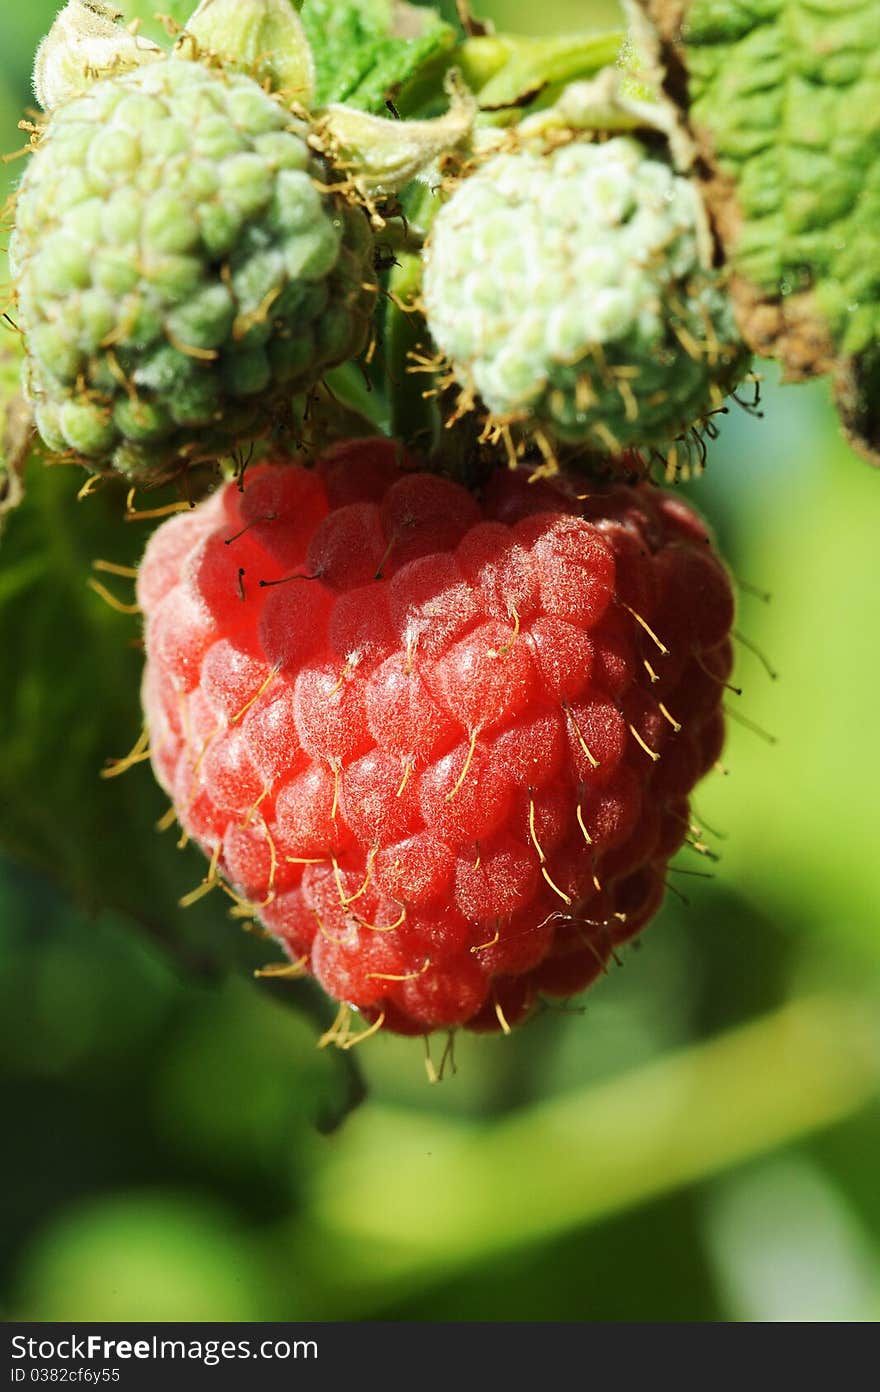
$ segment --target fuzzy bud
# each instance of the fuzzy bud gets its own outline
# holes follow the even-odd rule
[[[440,157],[460,145],[471,133],[477,108],[475,100],[454,71],[446,78],[450,107],[445,115],[433,119],[400,121],[372,115],[342,104],[330,105],[322,115],[316,136],[327,153],[342,166],[351,170],[354,184],[366,195],[382,195],[396,192],[421,175]]]
[[[283,93],[287,100],[309,106],[314,90],[314,66],[311,51],[300,19],[290,0],[202,0],[186,26],[185,34],[191,35],[202,48],[216,54],[261,82],[268,81],[273,89]]]
[[[47,113],[70,97],[84,90],[98,77],[116,71],[128,69],[163,56],[161,49],[151,42],[134,34],[122,24],[122,13],[114,7],[99,0],[69,0],[40,44],[36,55],[33,74],[33,86],[38,103]]]

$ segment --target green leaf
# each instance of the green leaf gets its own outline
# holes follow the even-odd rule
[[[580,33],[546,37],[496,35],[471,37],[461,45],[462,69],[479,94],[481,110],[486,111],[509,109],[510,120],[517,119],[517,108],[530,106],[540,98],[542,106],[553,100],[566,84],[594,76],[604,67],[616,63],[624,37],[620,31]],[[484,83],[478,81],[481,71],[488,72],[490,57],[498,65]]]
[[[477,1261],[515,1256],[534,1243],[624,1212],[679,1187],[704,1180],[854,1115],[878,1094],[880,1081],[875,998],[828,994],[797,998],[745,1025],[622,1074],[517,1110],[493,1126],[381,1104],[360,1112],[315,1176],[301,1222],[298,1250],[314,1254],[314,1286],[327,1289],[320,1273],[344,1268],[361,1317],[373,1315],[391,1296],[436,1282],[439,1273],[449,1280]],[[538,1185],[523,1204],[523,1174],[539,1174],[553,1159],[553,1184]],[[396,1156],[392,1198],[389,1202],[388,1154]]]
[[[318,106],[343,101],[367,111],[385,114],[387,103],[426,66],[453,48],[455,33],[432,9],[415,7],[397,0],[305,0],[300,14],[313,51],[317,76],[316,99]]]
[[[876,241],[880,214],[880,61],[875,0],[641,0],[666,42],[667,88],[681,100],[708,171],[707,194],[735,278],[732,285],[744,334],[755,351],[780,358],[790,380],[833,372],[846,393],[852,430],[877,430],[859,383],[871,373],[880,331],[880,260]],[[880,449],[880,436],[862,443]]]
[[[545,37],[499,33],[469,35],[453,49],[439,54],[405,86],[398,105],[404,115],[434,111],[441,93],[444,72],[456,67],[467,86],[479,97],[481,124],[502,125],[515,123],[526,113],[553,104],[567,84],[596,76],[602,68],[623,62],[625,37],[622,31],[588,32]]]
[[[133,581],[93,570],[94,559],[135,566],[147,539],[147,522],[124,523],[124,493],[112,485],[77,503],[76,495],[86,475],[68,466],[45,467],[35,458],[26,469],[24,500],[8,518],[0,552],[0,640],[7,672],[5,729],[0,774],[0,847],[49,874],[84,904],[122,909],[166,942],[181,921],[184,956],[202,931],[203,947],[213,938],[212,961],[224,936],[224,906],[208,899],[181,915],[175,904],[205,873],[198,851],[175,852],[175,830],[160,835],[155,828],[167,805],[145,762],[119,777],[101,778],[109,762],[134,747],[141,728],[139,618],[111,608],[87,583],[94,578],[125,605],[133,602]]]
[[[203,881],[208,865],[196,847],[176,847],[178,828],[156,829],[169,807],[144,758],[119,776],[102,777],[114,760],[136,747],[142,721],[139,691],[142,667],[139,616],[112,607],[88,583],[96,581],[126,606],[133,602],[133,580],[93,567],[95,559],[130,568],[138,563],[152,524],[147,518],[125,522],[125,491],[113,482],[77,503],[76,496],[85,476],[80,470],[32,460],[26,472],[24,499],[8,520],[0,551],[0,642],[6,675],[3,742],[0,754],[0,849],[46,873],[83,906],[124,912],[189,975],[217,978],[229,969],[242,973],[281,959],[281,950],[257,936],[247,937],[228,915],[229,901],[218,888],[184,909],[179,901]],[[317,1033],[329,1027],[337,1008],[312,982],[267,980],[261,989],[313,1021]],[[330,1130],[362,1097],[362,1083],[348,1055],[333,1052],[331,1095],[320,1100],[319,1126]],[[143,510],[175,500],[171,495],[150,493]]]

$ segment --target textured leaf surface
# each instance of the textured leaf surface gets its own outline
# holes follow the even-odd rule
[[[393,0],[306,0],[300,14],[312,47],[317,77],[316,100],[318,105],[344,101],[365,110],[387,115],[386,103],[429,62],[453,47],[454,31],[432,10],[419,8]]]
[[[683,43],[690,122],[712,173],[708,189],[722,239],[737,276],[734,285],[744,330],[755,351],[780,357],[790,378],[804,377],[831,370],[846,376],[851,415],[867,409],[857,386],[875,354],[880,324],[880,37],[877,0],[668,0],[647,0],[646,7],[666,40]]]

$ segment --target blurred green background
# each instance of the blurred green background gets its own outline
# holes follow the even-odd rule
[[[242,935],[215,894],[188,913],[168,913],[157,880],[155,914],[126,913],[128,882],[167,856],[184,886],[199,882],[199,856],[153,845],[156,795],[146,767],[127,773],[132,821],[106,819],[98,842],[74,846],[79,865],[105,866],[117,911],[80,909],[34,867],[0,863],[0,1074],[6,1137],[0,1193],[0,1314],[42,1320],[180,1319],[625,1320],[875,1320],[880,1314],[880,868],[877,734],[880,478],[842,443],[824,386],[779,388],[768,369],[761,420],[734,408],[691,495],[712,520],[742,591],[737,627],[744,638],[730,707],[779,739],[732,722],[724,766],[697,795],[697,815],[718,861],[682,853],[665,908],[634,951],[576,1007],[546,1013],[512,1038],[459,1040],[456,1073],[429,1087],[419,1042],[380,1037],[357,1052],[369,1096],[359,1108],[352,1056],[316,1051],[315,1003],[292,988],[251,981],[251,969],[274,953]],[[15,648],[4,682],[11,697],[0,752],[10,765],[16,728],[50,749],[24,811],[5,795],[1,840],[11,845],[39,800],[49,860],[81,813],[111,795],[96,775],[103,756],[123,753],[113,729],[69,794],[63,778],[76,765],[76,710],[51,729],[40,696],[63,640],[63,623],[43,623],[36,646]],[[56,6],[35,0],[0,11],[2,145],[15,149],[34,48]],[[520,32],[615,23],[616,6],[587,0],[484,0],[482,12]],[[35,594],[24,571],[4,575],[0,546],[0,601],[17,585],[22,615]],[[76,592],[84,623],[103,624],[99,600]],[[73,583],[84,589],[89,563],[72,558]],[[123,702],[119,738],[137,722]],[[753,643],[780,675],[771,681]]]

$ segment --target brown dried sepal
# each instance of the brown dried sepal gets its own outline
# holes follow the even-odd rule
[[[34,437],[33,417],[22,397],[17,397],[8,405],[0,453],[0,529],[6,514],[20,503],[24,491],[22,474]]]
[[[873,466],[880,467],[880,348],[871,353],[846,360],[839,366],[834,379],[834,397],[844,435],[851,447]]]

